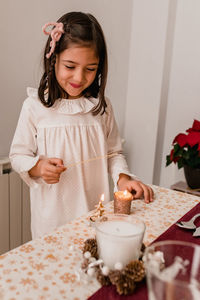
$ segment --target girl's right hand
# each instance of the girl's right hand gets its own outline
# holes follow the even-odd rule
[[[63,165],[63,161],[61,159],[57,158],[50,158],[46,159],[43,159],[39,160],[35,166],[31,169],[29,171],[29,175],[32,177],[39,177],[43,178],[44,181],[49,184],[54,184],[58,182],[59,182],[60,177],[61,173],[65,171],[66,169],[67,168]]]

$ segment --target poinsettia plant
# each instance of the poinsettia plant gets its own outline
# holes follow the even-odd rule
[[[170,165],[172,162],[176,164],[176,162],[179,169],[183,167],[185,165],[187,165],[193,168],[200,168],[200,121],[196,120],[195,119],[192,126],[193,127],[186,130],[187,134],[183,133],[179,133],[174,139],[172,143],[173,147],[169,155],[166,156],[166,166]]]

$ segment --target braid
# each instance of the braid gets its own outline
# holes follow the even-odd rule
[[[100,25],[93,15],[79,12],[72,12],[64,15],[56,22],[47,23],[43,28],[43,32],[47,35],[49,35],[44,52],[44,72],[39,85],[38,94],[40,101],[47,107],[51,107],[57,99],[67,99],[69,95],[67,93],[59,84],[56,78],[55,69],[56,59],[58,55],[67,49],[72,45],[75,44],[80,46],[93,47],[96,52],[97,57],[99,57],[99,63],[96,77],[92,84],[83,91],[83,96],[87,98],[93,97],[95,98],[99,97],[99,102],[92,112],[95,115],[99,113],[103,114],[106,110],[106,102],[104,94],[107,76],[107,50],[104,35]],[[49,31],[46,30],[49,25],[54,27]]]
[[[48,77],[51,76],[52,73],[54,72],[56,60],[56,55],[54,52],[51,56],[49,67],[48,73]]]
[[[51,107],[54,103],[55,102],[54,99],[59,99],[57,98],[61,97],[62,92],[60,87],[59,86],[55,77],[55,71],[56,55],[54,52],[48,60],[45,56],[45,61],[46,67],[45,65],[46,73],[45,71],[41,79],[40,84],[38,91],[38,93],[43,104],[47,107]],[[55,83],[58,88],[58,90],[53,87],[55,87]],[[51,94],[49,93],[50,89],[52,91]],[[53,95],[53,99],[52,97]]]

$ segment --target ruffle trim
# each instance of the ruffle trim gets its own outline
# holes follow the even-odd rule
[[[98,99],[94,98],[90,98],[88,99],[84,97],[79,97],[81,98],[73,99],[74,100],[66,99],[59,99],[55,102],[53,106],[48,109],[55,110],[56,110],[56,112],[63,114],[70,114],[68,115],[77,114],[84,114],[90,112],[98,103]],[[37,89],[28,87],[27,90],[27,95],[30,97],[38,98],[38,93]]]
[[[38,97],[38,90],[36,88],[28,87],[27,90],[27,95],[30,97],[35,97],[33,98]]]
[[[71,114],[69,115],[76,114],[84,114],[89,112],[97,105],[98,101],[98,99],[92,98],[89,99],[82,97],[77,99],[72,100],[64,99],[60,99],[57,101],[55,103],[52,108],[53,109],[55,109],[58,113],[65,114]]]

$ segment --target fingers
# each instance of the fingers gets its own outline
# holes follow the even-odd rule
[[[148,203],[153,201],[153,193],[152,189],[148,186],[142,183],[141,182],[142,189],[143,187],[144,200],[147,204]]]
[[[67,168],[63,165],[63,161],[61,159],[55,158],[49,158],[51,159],[46,159],[42,161],[41,168],[41,172],[40,170],[41,176],[45,182],[49,184],[53,184],[59,182],[60,177],[61,173],[65,171],[66,169]]]
[[[43,178],[44,181],[48,184],[55,184],[59,182],[59,178],[58,180],[54,179],[45,178],[47,179]]]
[[[134,196],[134,199],[137,199],[142,197],[143,195],[143,189],[139,183],[133,188],[132,194],[133,192]]]
[[[151,187],[147,187],[150,189],[150,201],[153,202],[154,200],[154,192],[152,188]]]
[[[63,166],[63,160],[59,158],[49,158],[48,160],[50,164],[57,166],[57,165],[62,166]]]
[[[50,163],[46,165],[46,167],[45,171],[49,173],[52,173],[56,175],[56,174],[60,174],[67,169],[65,168],[67,167],[61,166],[56,166],[52,164],[51,165]]]
[[[51,169],[55,171],[53,172],[57,172],[60,173],[66,170],[66,168],[63,163],[63,160],[62,160],[58,158],[51,158],[50,157],[49,162],[52,166],[56,166],[57,170],[53,169]]]
[[[149,203],[153,201],[154,193],[153,195],[153,190],[147,185],[139,181],[132,181],[131,183],[132,192],[134,195],[134,199],[138,199],[144,197],[144,201],[147,203]]]

